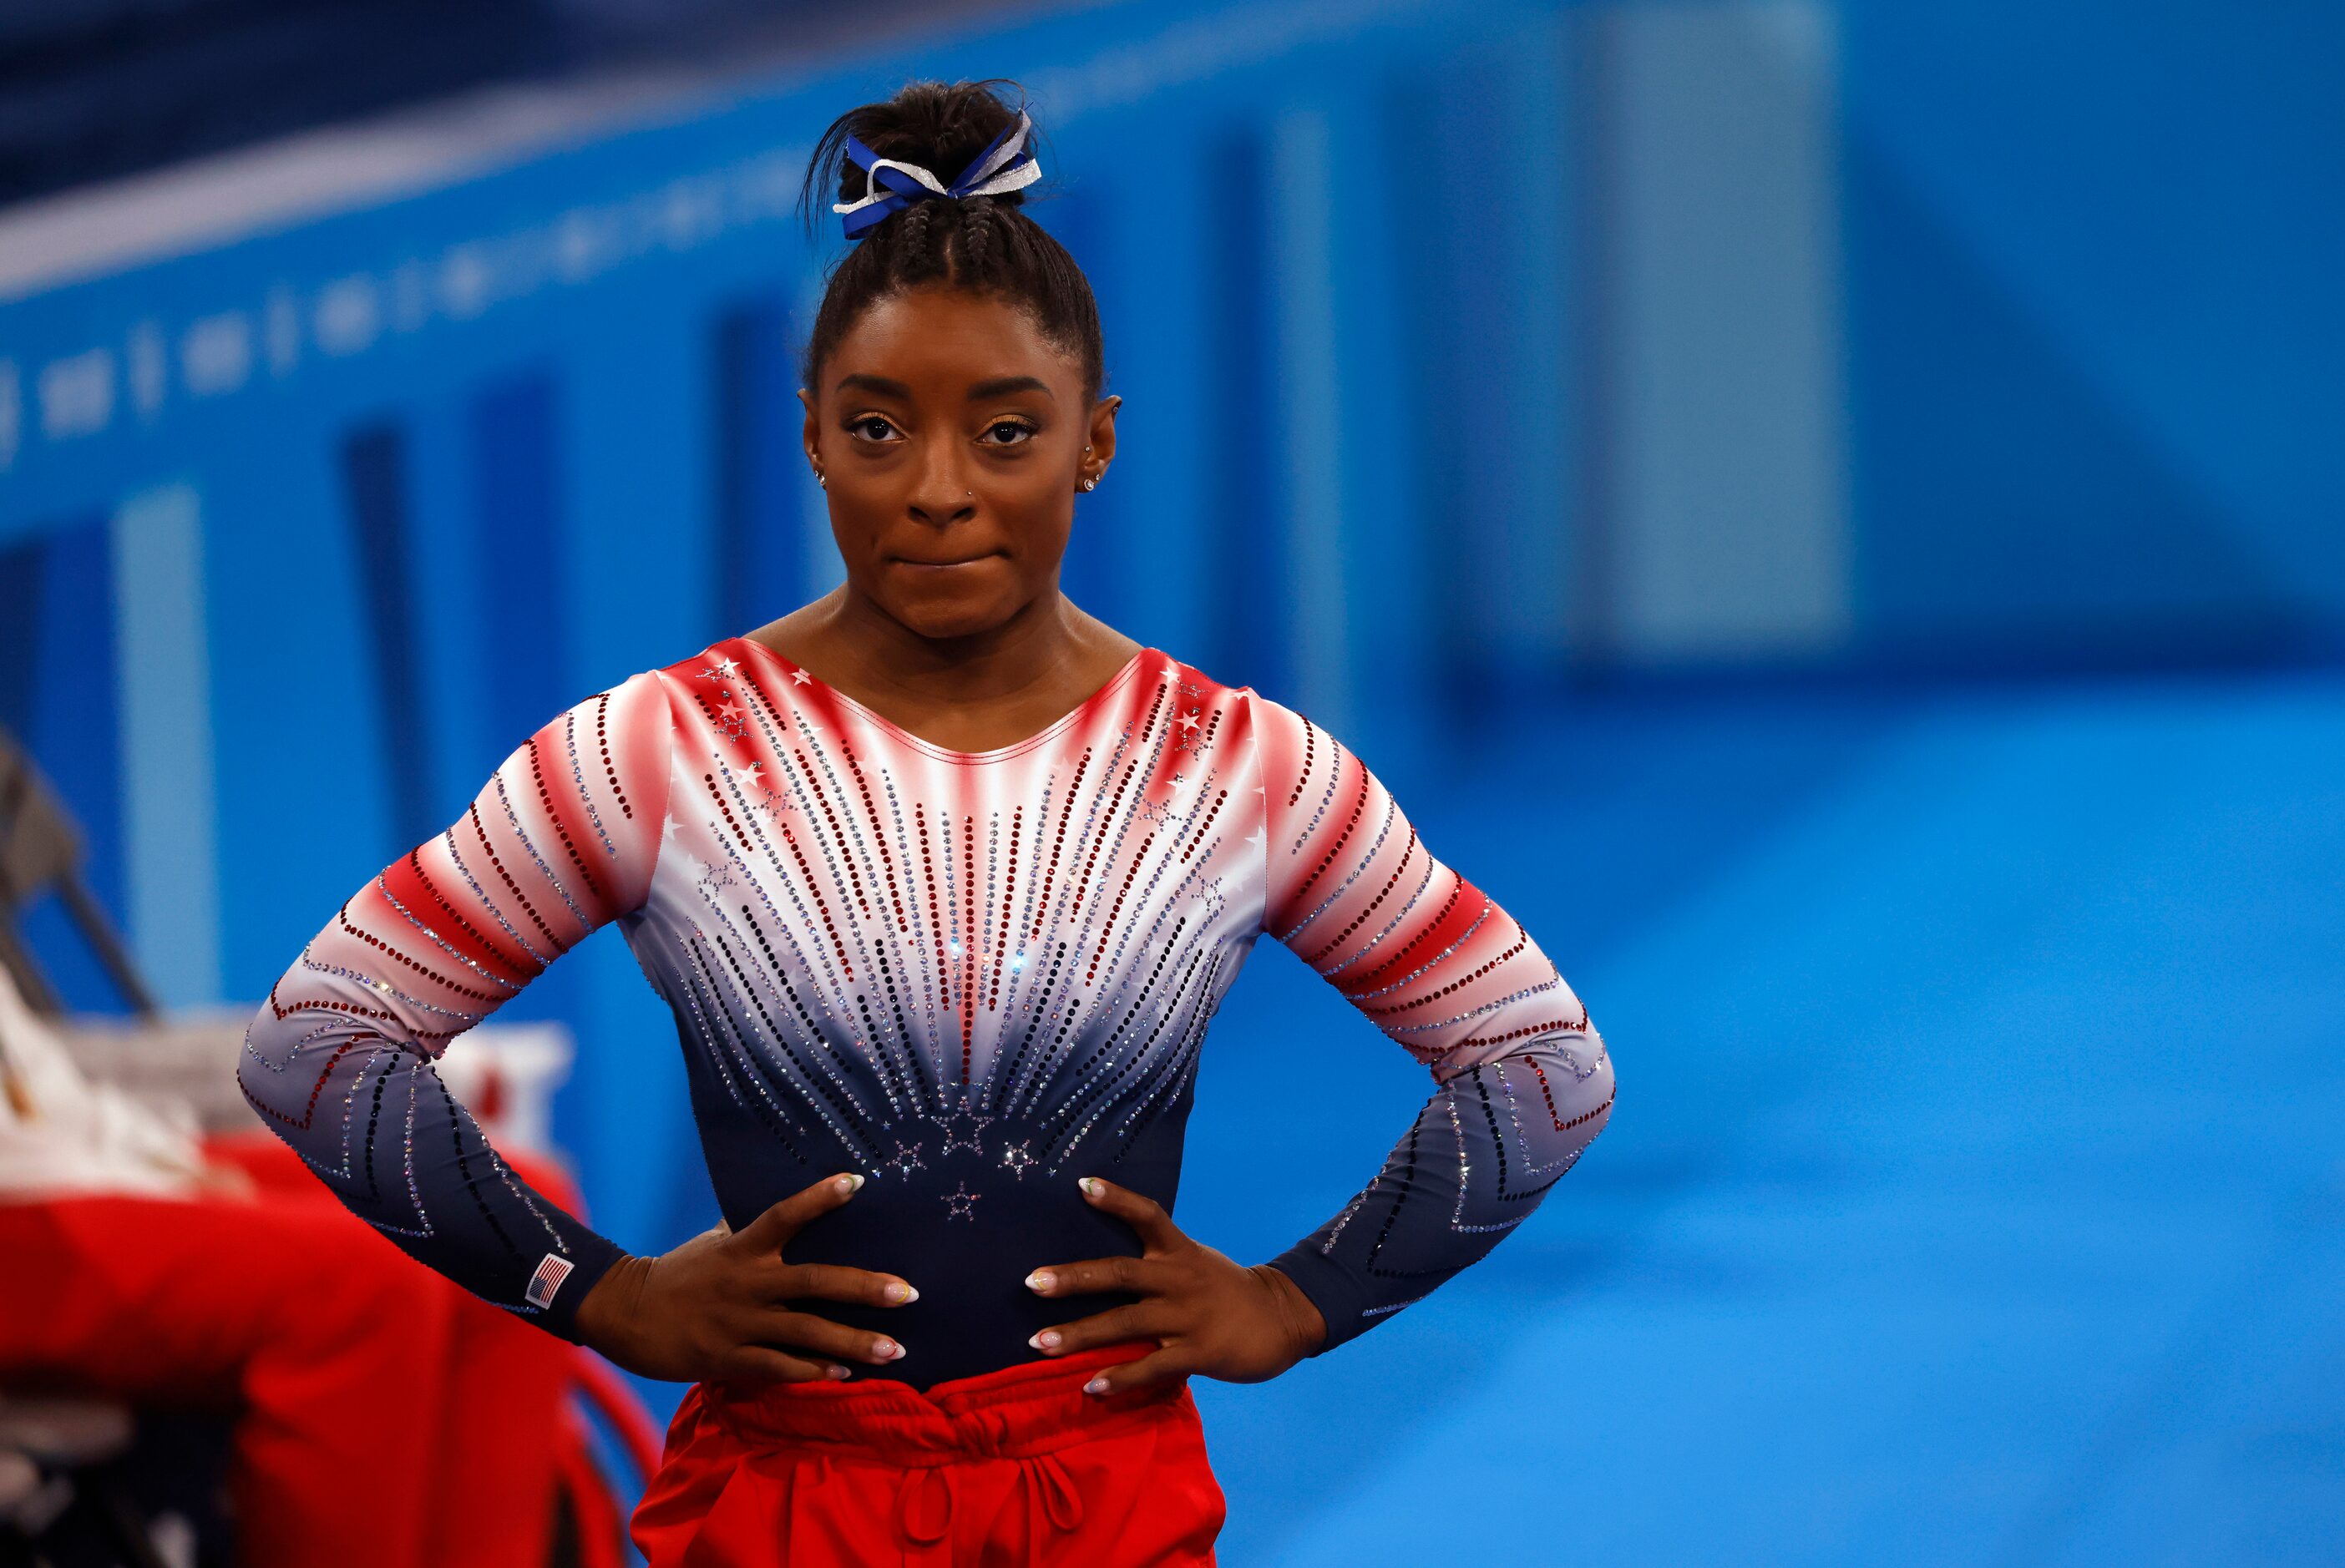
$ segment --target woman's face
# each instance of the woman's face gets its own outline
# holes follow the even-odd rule
[[[1054,591],[1081,482],[1103,470],[1113,453],[1113,397],[1094,403],[1085,396],[1079,360],[1046,339],[1020,308],[988,295],[932,284],[878,300],[854,323],[819,369],[820,384],[802,390],[807,454],[825,481],[832,527],[850,586],[906,628],[928,639],[960,638],[994,630]]]

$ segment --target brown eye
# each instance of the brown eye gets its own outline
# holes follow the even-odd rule
[[[991,444],[1010,445],[1020,444],[1032,438],[1035,432],[1031,427],[1018,420],[1000,420],[989,427],[985,434]]]
[[[894,430],[892,424],[882,416],[866,414],[849,421],[847,427],[851,433],[862,439],[876,441],[885,440]]]

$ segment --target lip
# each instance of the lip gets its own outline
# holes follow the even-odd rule
[[[998,556],[1001,551],[990,551],[975,556],[947,561],[927,561],[903,557],[892,557],[896,563],[912,567],[931,570],[941,570],[971,564]]]

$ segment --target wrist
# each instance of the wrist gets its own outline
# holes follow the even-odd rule
[[[1291,1278],[1273,1264],[1254,1265],[1249,1271],[1260,1278],[1268,1288],[1294,1360],[1298,1361],[1316,1352],[1326,1341],[1326,1326],[1320,1310]]]
[[[580,1301],[573,1318],[578,1341],[623,1367],[631,1365],[629,1344],[653,1259],[624,1253],[611,1264]]]

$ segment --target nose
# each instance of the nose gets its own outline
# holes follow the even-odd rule
[[[913,486],[908,499],[909,510],[917,520],[939,528],[973,517],[976,510],[973,491],[961,470],[961,456],[957,440],[949,440],[923,441]]]

